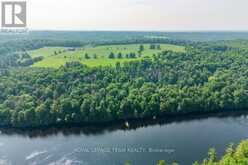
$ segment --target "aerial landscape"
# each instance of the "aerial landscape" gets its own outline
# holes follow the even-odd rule
[[[245,7],[248,2],[241,0],[229,0],[222,3],[211,0],[199,2],[195,0],[184,1],[176,0],[172,2],[159,0],[101,0],[84,0],[62,1],[58,4],[53,1],[39,0],[31,2],[27,1],[2,2],[2,25],[0,33],[0,165],[248,165],[248,25],[245,19],[248,13]],[[14,11],[19,6],[26,15],[12,12],[12,24],[7,24],[5,4],[12,5]],[[235,12],[225,11],[235,6]],[[42,9],[46,9],[48,15],[43,14]]]

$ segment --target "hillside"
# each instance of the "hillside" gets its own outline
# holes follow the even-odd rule
[[[33,59],[40,56],[45,58],[38,62],[33,64],[33,67],[52,67],[57,68],[63,65],[67,62],[78,61],[83,64],[93,67],[100,66],[114,66],[117,62],[121,62],[121,63],[125,62],[138,60],[143,59],[147,57],[151,57],[165,51],[185,52],[185,48],[182,46],[173,45],[165,44],[143,44],[145,45],[139,44],[133,44],[129,45],[112,45],[104,46],[88,47],[76,48],[54,47],[47,47],[27,52]],[[140,46],[144,46],[144,50],[140,50]],[[113,53],[113,57],[109,57],[111,53]]]

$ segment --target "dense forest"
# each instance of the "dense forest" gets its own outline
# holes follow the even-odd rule
[[[138,61],[126,62],[124,64],[116,63],[115,67],[96,67],[91,68],[76,62],[70,62],[58,69],[53,69],[22,67],[6,69],[2,69],[0,73],[0,126],[21,127],[34,127],[63,124],[64,125],[88,123],[102,123],[120,120],[147,118],[151,118],[162,116],[178,115],[196,113],[198,114],[211,112],[235,110],[242,110],[248,108],[248,82],[248,50],[235,47],[221,43],[210,43],[206,42],[198,43],[183,41],[177,41],[179,45],[185,43],[186,49],[185,53],[166,51]]]
[[[208,157],[206,158],[200,163],[196,161],[193,165],[247,165],[248,163],[248,140],[243,140],[236,148],[232,145],[230,145],[226,150],[225,156],[224,154],[219,161],[217,158],[217,155],[215,149],[213,148],[210,149],[208,153]],[[155,165],[180,165],[177,163],[167,164],[166,161],[162,160],[161,160]],[[125,165],[131,165],[131,164],[127,162]]]
[[[187,32],[154,32],[149,31],[145,32],[137,31],[30,31],[26,34],[17,34],[13,35],[5,34],[2,31],[0,34],[1,41],[0,42],[4,41],[25,40],[65,40],[69,41],[73,40],[86,42],[91,43],[97,41],[103,42],[110,41],[124,41],[137,39],[154,38],[163,38],[179,40],[196,41],[212,41],[227,40],[248,39],[248,33],[244,31],[237,32],[219,31],[206,32],[202,31],[202,32],[197,31]]]

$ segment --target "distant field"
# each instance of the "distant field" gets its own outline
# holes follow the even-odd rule
[[[83,64],[85,64],[91,67],[100,66],[112,66],[116,64],[116,62],[120,62],[138,60],[143,58],[147,56],[151,56],[165,50],[169,50],[179,52],[184,52],[185,48],[182,46],[173,45],[165,44],[159,44],[161,49],[155,48],[157,49],[150,49],[150,44],[144,44],[144,51],[139,54],[140,44],[132,44],[130,45],[115,45],[101,46],[85,48],[80,48],[72,49],[61,47],[47,47],[27,52],[32,56],[32,58],[40,56],[44,56],[44,59],[34,64],[33,67],[50,67],[57,68],[63,65],[67,62],[74,61],[79,61]],[[130,58],[126,57],[131,53],[135,53],[136,58]],[[112,51],[115,57],[115,58],[108,58]],[[121,53],[121,58],[117,58],[119,53]]]

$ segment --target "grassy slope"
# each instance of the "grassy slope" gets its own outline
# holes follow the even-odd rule
[[[34,64],[33,67],[52,67],[56,68],[70,61],[79,61],[82,63],[92,67],[97,66],[112,66],[116,64],[117,61],[122,62],[126,61],[137,60],[145,57],[146,56],[151,56],[160,52],[164,50],[169,50],[181,52],[185,51],[185,48],[181,46],[171,45],[165,44],[161,44],[161,50],[152,50],[149,48],[150,44],[144,44],[145,49],[142,54],[142,57],[136,58],[135,59],[125,58],[125,55],[131,53],[131,52],[136,53],[136,57],[138,54],[139,47],[140,45],[138,44],[134,44],[130,45],[117,45],[99,46],[92,48],[79,48],[74,51],[69,51],[63,52],[66,48],[50,47],[52,48],[43,48],[28,52],[33,57],[41,56],[46,57],[41,61]],[[110,59],[109,60],[108,55],[112,52],[117,55],[120,51],[122,53],[123,57],[122,59]],[[59,50],[63,53],[57,54],[59,55],[54,55],[54,51],[59,51]],[[84,58],[86,53],[91,57],[90,59],[86,59]],[[97,59],[93,59],[93,55],[97,55]]]

